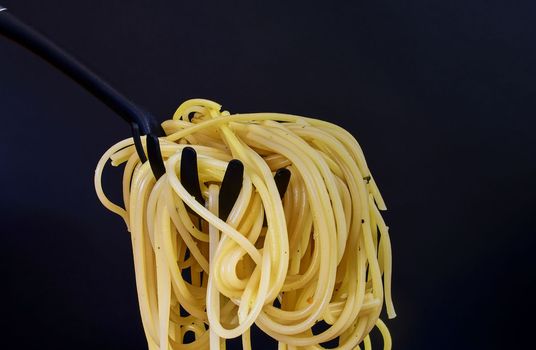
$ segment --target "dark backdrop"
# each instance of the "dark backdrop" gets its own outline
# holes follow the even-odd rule
[[[535,6],[532,1],[358,1],[343,3],[328,1],[205,4],[199,1],[2,1],[3,5],[65,47],[163,120],[185,99],[196,97],[215,99],[233,112],[280,111],[326,119],[349,129],[360,142],[390,210],[385,216],[391,229],[394,258],[394,296],[399,317],[389,323],[396,349],[476,349],[520,346],[530,323],[520,322],[534,311],[534,250],[535,148]],[[21,349],[146,349],[138,312],[129,237],[120,218],[105,210],[97,200],[92,183],[95,163],[107,147],[130,134],[127,126],[107,108],[53,68],[12,43],[0,38],[1,184],[0,288],[2,348],[15,340]],[[119,172],[107,172],[104,182],[115,198],[120,197]]]

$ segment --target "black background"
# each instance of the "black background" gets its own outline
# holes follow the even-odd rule
[[[280,111],[326,119],[347,128],[359,140],[389,208],[386,218],[391,229],[394,260],[394,296],[398,317],[388,323],[397,349],[443,349],[518,348],[524,340],[534,308],[535,162],[535,149],[536,7],[532,1],[361,1],[342,3],[332,1],[283,2],[119,1],[2,1],[3,5],[91,66],[137,102],[165,120],[184,99],[200,97],[216,100],[233,112]],[[15,341],[22,349],[146,349],[138,311],[129,238],[121,219],[102,208],[93,191],[93,171],[99,157],[112,143],[129,136],[129,128],[107,108],[60,73],[16,45],[0,38],[1,184],[0,288],[2,348]],[[119,171],[108,171],[105,178],[106,190],[120,198]]]

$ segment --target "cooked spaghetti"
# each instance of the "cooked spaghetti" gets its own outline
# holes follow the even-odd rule
[[[371,348],[369,333],[376,325],[383,337],[384,349],[391,349],[391,338],[385,325],[379,318],[384,304],[389,318],[395,317],[391,294],[392,259],[388,229],[380,213],[386,207],[357,142],[345,129],[324,121],[292,115],[273,113],[231,114],[212,101],[197,99],[184,102],[171,119],[162,124],[167,136],[159,140],[167,172],[156,181],[147,162],[141,163],[130,137],[111,147],[101,158],[95,172],[96,192],[103,205],[123,218],[131,234],[137,290],[142,322],[150,350],[225,348],[225,339],[242,337],[243,349],[251,349],[250,328],[255,324],[265,333],[278,341],[279,349],[323,349],[321,344],[336,339],[339,349]],[[218,217],[218,194],[227,165],[234,158],[245,165],[241,191],[226,221]],[[181,183],[180,172],[181,150],[190,146],[197,152],[199,180],[205,205],[196,200]],[[124,208],[111,202],[104,193],[100,182],[103,169],[110,158],[114,167],[124,163],[123,188]],[[274,180],[274,171],[286,167],[291,173],[288,189],[281,198]],[[188,332],[195,338],[192,343],[184,340]],[[314,327],[318,322],[324,326],[320,332]]]

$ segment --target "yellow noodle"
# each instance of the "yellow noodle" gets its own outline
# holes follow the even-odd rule
[[[225,340],[241,336],[244,349],[256,348],[250,330],[254,322],[264,332],[278,341],[278,349],[323,349],[321,343],[335,339],[339,341],[338,349],[373,349],[368,333],[376,326],[383,337],[384,349],[391,349],[392,341],[386,326],[379,318],[384,304],[389,318],[395,317],[391,293],[392,259],[388,228],[381,215],[386,206],[367,165],[361,148],[353,136],[342,128],[325,121],[280,113],[231,114],[212,101],[194,98],[181,104],[171,119],[161,123],[167,135],[159,139],[167,173],[156,181],[147,162],[142,164],[130,138],[113,145],[99,160],[95,173],[95,186],[98,197],[105,207],[123,218],[131,234],[137,290],[142,323],[150,350],[186,349],[225,349]],[[226,221],[218,217],[220,187],[228,162],[238,158],[244,165],[243,187]],[[201,204],[186,191],[180,179],[181,152],[187,145],[197,151],[200,186],[207,206]],[[123,206],[112,203],[104,193],[101,182],[102,173],[109,159],[114,167],[125,164],[122,186]],[[273,173],[282,166],[290,169],[291,177],[286,193],[280,199]],[[323,332],[315,333],[311,328],[321,320],[328,326]],[[188,331],[195,337],[193,342],[185,344],[185,335]]]

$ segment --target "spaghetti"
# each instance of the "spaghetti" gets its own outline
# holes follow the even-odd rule
[[[391,340],[388,330],[379,317],[384,303],[389,318],[395,317],[391,294],[391,250],[388,229],[380,213],[385,205],[356,140],[345,130],[328,122],[292,115],[272,113],[231,114],[212,101],[196,99],[186,101],[178,108],[173,117],[162,124],[167,136],[159,139],[167,173],[157,180],[153,177],[148,162],[141,164],[131,139],[123,140],[106,151],[98,163],[95,174],[96,192],[103,205],[123,218],[131,235],[138,297],[142,322],[150,350],[225,348],[225,340],[241,336],[244,349],[251,349],[250,329],[254,323],[265,333],[278,341],[279,349],[323,349],[322,343],[337,339],[339,349],[372,348],[368,333],[376,326],[382,335],[385,349],[391,349]],[[225,221],[218,217],[218,194],[227,165],[233,159],[239,159],[244,165],[242,188],[233,208]],[[179,167],[184,147],[193,147],[198,155],[199,180],[205,205],[196,200],[181,183]],[[112,203],[103,192],[100,176],[109,159],[114,166],[125,164],[123,179],[123,207]],[[290,182],[282,200],[274,180],[274,172],[282,167],[291,171]],[[322,332],[313,327],[319,322],[324,325]],[[184,341],[189,332],[194,342]]]

